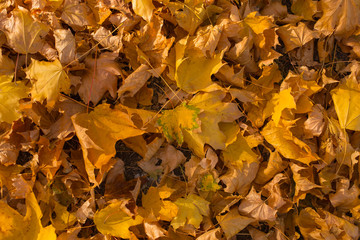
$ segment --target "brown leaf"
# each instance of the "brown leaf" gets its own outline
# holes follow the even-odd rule
[[[238,209],[240,213],[248,216],[260,221],[275,221],[276,217],[276,213],[278,211],[274,209],[265,203],[261,198],[261,193],[257,193],[255,189],[253,188],[252,188],[247,196],[241,202]]]
[[[115,62],[115,58],[117,57],[116,53],[104,52],[96,59],[89,57],[86,58],[85,62],[87,69],[85,74],[82,79],[82,83],[79,89],[79,95],[87,104],[90,100],[94,104],[98,103],[106,92],[109,91],[110,95],[114,98],[116,97],[116,93],[118,77],[117,76],[121,74],[120,66]]]

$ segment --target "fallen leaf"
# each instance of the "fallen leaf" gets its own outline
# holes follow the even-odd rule
[[[188,52],[186,56],[185,56],[187,39],[183,39],[175,45],[176,53],[176,62],[175,79],[178,87],[185,91],[190,93],[194,93],[205,88],[210,86],[213,82],[211,80],[211,75],[216,73],[222,66],[222,61],[223,53],[216,54],[211,58],[207,58],[202,55],[198,55],[196,52],[192,51]],[[201,71],[198,70],[201,69]]]
[[[23,54],[35,53],[39,51],[43,46],[44,42],[42,40],[48,33],[49,29],[46,25],[40,22],[34,20],[31,16],[28,10],[20,6],[13,10],[11,17],[5,20],[1,20],[0,29],[5,33],[8,40],[8,44],[17,52]]]
[[[197,117],[200,111],[199,109],[194,106],[184,103],[172,110],[168,110],[164,111],[163,115],[159,118],[158,123],[162,128],[164,134],[170,143],[175,139],[180,146],[183,143],[184,139],[182,130],[189,130],[191,131],[195,129],[199,128]]]
[[[57,29],[55,30],[54,31],[55,43],[55,47],[58,52],[59,56],[59,59],[62,64],[68,64],[74,61],[75,61],[76,53],[76,44],[75,39],[73,35],[70,30],[71,29]]]
[[[247,196],[242,200],[241,201],[238,209],[241,214],[243,214],[260,221],[274,221],[276,220],[276,216],[277,210],[274,209],[265,203],[261,198],[261,193],[257,193],[255,189],[253,188],[252,188]]]
[[[125,79],[123,81],[122,85],[118,90],[117,92],[120,99],[122,99],[126,97],[133,97],[146,83],[152,75],[150,71],[149,72],[150,68],[146,65],[143,64],[139,67],[133,72]]]
[[[243,165],[243,162],[248,162],[246,163],[251,164],[253,162],[258,162],[257,158],[259,157],[251,150],[246,140],[242,135],[240,132],[237,136],[237,140],[231,144],[227,146],[225,150],[222,151],[222,155],[224,159],[225,164],[237,168],[242,169]]]
[[[129,115],[119,110],[111,109],[108,104],[103,104],[96,107],[92,113],[82,113],[72,116],[72,120],[83,151],[86,170],[90,181],[94,183],[98,183],[95,177],[94,170],[95,168],[100,169],[108,163],[115,154],[115,145],[116,141],[127,138],[141,135],[145,132],[137,128],[134,124]]]
[[[210,212],[209,206],[209,202],[205,200],[199,196],[193,194],[189,194],[186,198],[181,198],[177,199],[174,203],[178,206],[179,210],[177,216],[171,221],[171,225],[175,230],[182,226],[186,224],[190,224],[197,228],[199,227],[203,219],[203,216],[209,216]]]
[[[185,0],[184,3],[180,2],[168,2],[167,5],[174,16],[175,16],[176,20],[180,27],[189,32],[190,35],[193,35],[195,31],[198,27],[204,20],[213,16],[213,15],[222,11],[222,9],[214,5],[207,6],[203,6],[203,1],[195,0]]]
[[[155,8],[152,2],[152,0],[132,0],[132,6],[135,13],[140,16],[148,22],[150,22],[150,21],[152,17],[153,11]]]
[[[128,210],[125,206],[128,200],[123,199],[113,203],[112,203],[106,207],[96,212],[94,216],[94,222],[98,230],[103,234],[108,234],[117,237],[128,239],[131,237],[131,233],[129,227],[141,224],[143,222],[143,218],[139,215],[137,215],[133,218],[127,214]]]
[[[304,46],[305,44],[314,39],[319,37],[319,36],[318,32],[310,30],[304,23],[300,22],[297,26],[289,25],[281,26],[277,31],[280,37],[283,41],[285,45],[286,51],[288,52],[296,48]]]
[[[48,104],[48,105],[52,106],[59,97],[61,92],[69,92],[70,85],[70,81],[59,60],[52,62],[39,61],[32,59],[30,66],[25,70],[28,78],[34,81],[31,91],[32,100],[36,100],[41,102],[46,99]]]
[[[43,240],[47,239],[52,240],[56,239],[55,229],[50,225],[47,227],[43,228],[41,221],[42,213],[33,192],[27,196],[26,204],[27,208],[25,217],[24,217],[4,202],[0,200],[1,210],[0,218],[3,223],[2,228],[0,234],[1,239],[19,239],[30,240],[34,239]],[[15,226],[23,226],[20,228]]]
[[[296,109],[296,104],[294,98],[291,93],[291,88],[288,88],[288,89],[280,91],[279,93],[275,93],[272,98],[267,104],[264,110],[265,111],[264,116],[265,114],[264,118],[267,118],[268,116],[272,116],[272,120],[274,121],[276,127],[279,124],[282,113],[285,109]]]
[[[118,77],[121,73],[120,66],[114,61],[117,56],[117,53],[104,52],[96,59],[90,57],[86,58],[85,63],[87,69],[86,73],[82,78],[82,83],[78,91],[81,98],[87,103],[91,101],[93,104],[97,104],[101,99],[107,90],[114,99],[116,96],[116,91],[117,87]]]
[[[302,16],[305,20],[309,20],[311,21],[313,20],[313,16],[317,11],[317,5],[316,1],[310,0],[294,0],[293,4],[291,6],[291,10],[297,15]]]
[[[224,215],[220,215],[216,217],[216,218],[225,234],[225,235],[228,239],[234,236],[239,232],[245,228],[251,223],[257,220],[255,220],[255,219],[240,215],[237,208],[232,208],[229,212]]]
[[[323,14],[319,20],[315,24],[314,28],[326,36],[334,33],[337,36],[342,36],[347,37],[351,35],[355,31],[356,27],[360,22],[358,15],[359,2],[352,0],[324,0],[320,2]]]
[[[360,117],[359,113],[360,109],[358,102],[360,101],[360,84],[359,86],[353,73],[348,79],[346,84],[341,84],[335,89],[330,92],[334,101],[335,109],[339,119],[340,126],[345,129],[360,131]]]
[[[77,30],[81,30],[85,28],[86,26],[91,25],[96,25],[94,24],[94,20],[92,17],[89,13],[90,12],[90,8],[84,3],[83,3],[78,0],[64,0],[61,16],[61,18],[66,24],[70,25],[73,29]]]
[[[166,196],[166,191],[161,191],[161,197],[160,194],[159,188],[151,187],[148,191],[146,195],[143,195],[142,200],[142,204],[144,208],[160,220],[169,221],[171,221],[177,216],[178,212],[178,208],[177,204],[172,202],[168,200],[163,200],[166,198],[170,197],[171,193],[170,191]]]
[[[27,91],[28,90],[24,83],[20,81],[16,82],[12,82],[13,76],[11,75],[0,75],[0,103],[1,101],[0,108],[0,122],[6,122],[11,123],[21,117],[19,109],[20,104],[19,100],[28,96]]]
[[[294,136],[290,130],[292,122],[280,122],[280,126],[276,126],[274,122],[270,121],[263,129],[261,132],[262,135],[266,140],[268,142],[275,147],[276,150],[282,155],[287,158],[296,160],[306,164],[310,164],[310,162],[318,160],[318,156],[312,152],[309,146]]]

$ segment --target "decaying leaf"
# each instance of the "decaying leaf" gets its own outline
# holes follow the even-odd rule
[[[1,19],[0,30],[4,31],[6,35],[8,40],[8,44],[16,51],[23,54],[34,53],[40,51],[44,43],[41,39],[48,33],[49,29],[46,25],[33,19],[30,14],[29,11],[22,7],[18,7],[17,9],[13,10],[11,18],[2,20]]]

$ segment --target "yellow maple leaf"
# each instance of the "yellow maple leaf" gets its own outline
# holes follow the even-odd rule
[[[210,212],[209,205],[210,203],[201,197],[193,194],[189,194],[186,198],[180,198],[175,201],[175,204],[178,206],[179,210],[177,216],[171,221],[171,225],[175,230],[182,226],[186,224],[190,224],[197,228],[199,228],[200,224],[203,220],[203,216],[208,216]]]
[[[304,23],[300,22],[298,26],[290,25],[290,24],[282,26],[277,30],[277,32],[284,43],[287,52],[288,52],[296,48],[304,46],[307,43],[314,39],[319,37],[319,33],[315,31],[310,30]]]
[[[198,156],[203,157],[203,147],[206,142],[215,149],[225,149],[226,145],[228,145],[228,141],[232,141],[222,130],[219,123],[231,123],[243,115],[242,114],[235,103],[221,101],[226,97],[226,93],[222,91],[214,91],[207,93],[200,93],[193,97],[189,103],[189,105],[193,105],[201,110],[201,112],[198,116],[201,123],[200,131],[192,131],[184,130],[184,140],[188,145]],[[234,126],[229,128],[235,130]]]
[[[19,81],[17,82],[12,82],[13,76],[11,75],[0,75],[0,122],[4,121],[10,123],[11,123],[21,117],[19,110],[19,100],[28,96],[27,91],[28,90],[24,83]]]
[[[225,234],[228,240],[229,239],[234,236],[239,232],[249,225],[251,223],[257,220],[255,220],[255,219],[240,215],[238,211],[238,209],[234,208],[224,215],[215,216]]]
[[[278,125],[282,114],[283,110],[288,109],[294,109],[296,108],[296,104],[294,98],[291,93],[291,88],[290,88],[283,90],[278,93],[275,93],[272,98],[267,104],[264,110],[264,119],[271,115],[274,122],[276,126]]]
[[[4,202],[0,200],[0,219],[1,223],[0,232],[0,239],[9,240],[17,239],[30,240],[55,240],[56,238],[55,229],[50,225],[45,228],[42,227],[41,221],[42,213],[35,197],[34,193],[29,193],[26,199],[26,203],[27,209],[25,217],[24,217]]]
[[[129,227],[137,225],[142,223],[143,219],[140,215],[136,215],[134,218],[125,213],[129,211],[125,206],[128,201],[123,199],[117,202],[113,203],[102,209],[96,212],[94,216],[94,222],[98,230],[103,234],[108,234],[117,237],[128,239],[131,237],[131,233]]]
[[[192,105],[184,103],[172,110],[168,110],[164,111],[162,116],[159,118],[158,123],[162,128],[164,134],[168,141],[171,142],[175,139],[180,146],[182,144],[184,139],[183,135],[182,130],[189,130],[191,131],[199,127],[197,117],[200,111],[200,110]]]
[[[95,108],[93,112],[87,113],[82,113],[72,116],[72,120],[74,125],[76,134],[82,147],[86,170],[90,181],[97,184],[101,180],[101,176],[98,181],[95,179],[94,168],[100,169],[105,166],[116,153],[115,144],[118,140],[141,135],[146,132],[137,127],[133,122],[128,114],[118,109],[111,109],[108,104],[101,104]],[[101,170],[99,177],[103,174]]]
[[[160,192],[162,193],[160,196],[160,193],[159,188],[151,187],[150,187],[147,193],[148,194],[143,195],[142,200],[143,207],[147,210],[154,214],[158,219],[166,221],[170,221],[176,216],[178,212],[178,208],[177,205],[170,201],[166,200],[164,200],[163,196],[166,196],[164,191]]]
[[[250,163],[254,162],[258,162],[257,157],[257,156],[251,149],[246,140],[242,135],[240,132],[237,136],[237,140],[228,146],[227,146],[225,150],[222,151],[222,155],[224,159],[225,164],[241,169],[242,169],[244,161],[250,164]]]
[[[292,12],[299,16],[301,16],[306,20],[313,20],[312,16],[317,12],[317,2],[312,0],[294,0],[292,6],[291,4],[291,8]]]
[[[203,1],[195,0],[185,0],[184,3],[180,2],[169,2],[166,4],[172,13],[175,17],[177,22],[178,22],[179,26],[188,31],[190,35],[193,35],[198,27],[204,20],[209,19],[215,14],[222,12],[221,8],[215,5],[205,6]]]
[[[70,88],[70,81],[59,60],[56,59],[54,62],[39,61],[32,59],[32,63],[30,65],[25,71],[29,79],[35,80],[31,90],[32,99],[40,102],[46,99],[51,106],[59,97],[61,91],[68,92]]]
[[[352,35],[352,34],[360,23],[360,20],[358,16],[359,12],[359,2],[356,0],[323,0],[320,2],[323,13],[321,18],[315,24],[314,28],[326,36],[334,33],[335,35],[348,37]]]
[[[316,154],[312,152],[309,146],[294,136],[290,130],[291,127],[294,122],[293,121],[289,121],[282,120],[277,127],[275,121],[271,121],[265,126],[261,132],[262,136],[272,145],[285,157],[291,159],[297,160],[308,165],[310,162],[318,160],[320,158]]]
[[[261,193],[256,192],[256,190],[252,187],[248,195],[241,202],[238,208],[238,209],[240,213],[248,216],[260,221],[274,221],[276,220],[276,216],[277,210],[274,209],[264,202],[261,198]]]
[[[338,87],[331,91],[331,94],[333,99],[336,112],[338,116],[339,121],[341,128],[357,131],[360,131],[360,104],[359,106],[360,98],[360,85],[358,85],[354,73],[352,73],[347,80],[347,84],[340,84]]]
[[[219,69],[223,66],[222,59],[224,52],[219,53],[210,58],[204,57],[203,54],[200,54],[195,51],[186,52],[186,47],[187,39],[183,39],[176,43],[175,47],[176,55],[176,62],[175,79],[178,87],[189,93],[194,93],[198,91],[206,88],[213,84],[211,79],[211,75],[217,73]]]
[[[155,8],[152,2],[152,0],[132,0],[132,6],[135,13],[140,16],[148,22],[150,22],[150,21],[152,17],[153,11]]]
[[[259,12],[252,12],[248,14],[244,20],[244,21],[255,33],[256,34],[260,34],[264,32],[266,30],[276,26],[273,22],[274,21],[272,17],[264,16],[260,16],[256,14]]]
[[[31,16],[28,10],[18,5],[18,8],[14,9],[11,17],[5,20],[7,22],[1,26],[5,26],[0,30],[4,31],[8,40],[8,44],[17,52],[22,54],[35,53],[39,51],[43,46],[44,43],[42,39],[48,33],[49,29],[46,25],[40,22],[34,20]]]

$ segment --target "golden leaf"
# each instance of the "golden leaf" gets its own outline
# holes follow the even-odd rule
[[[49,105],[53,105],[55,101],[59,99],[60,93],[61,91],[68,92],[70,87],[70,81],[59,60],[56,59],[54,62],[39,61],[32,59],[32,63],[30,65],[25,71],[27,75],[31,80],[35,80],[31,90],[32,99],[41,102],[46,99]]]

